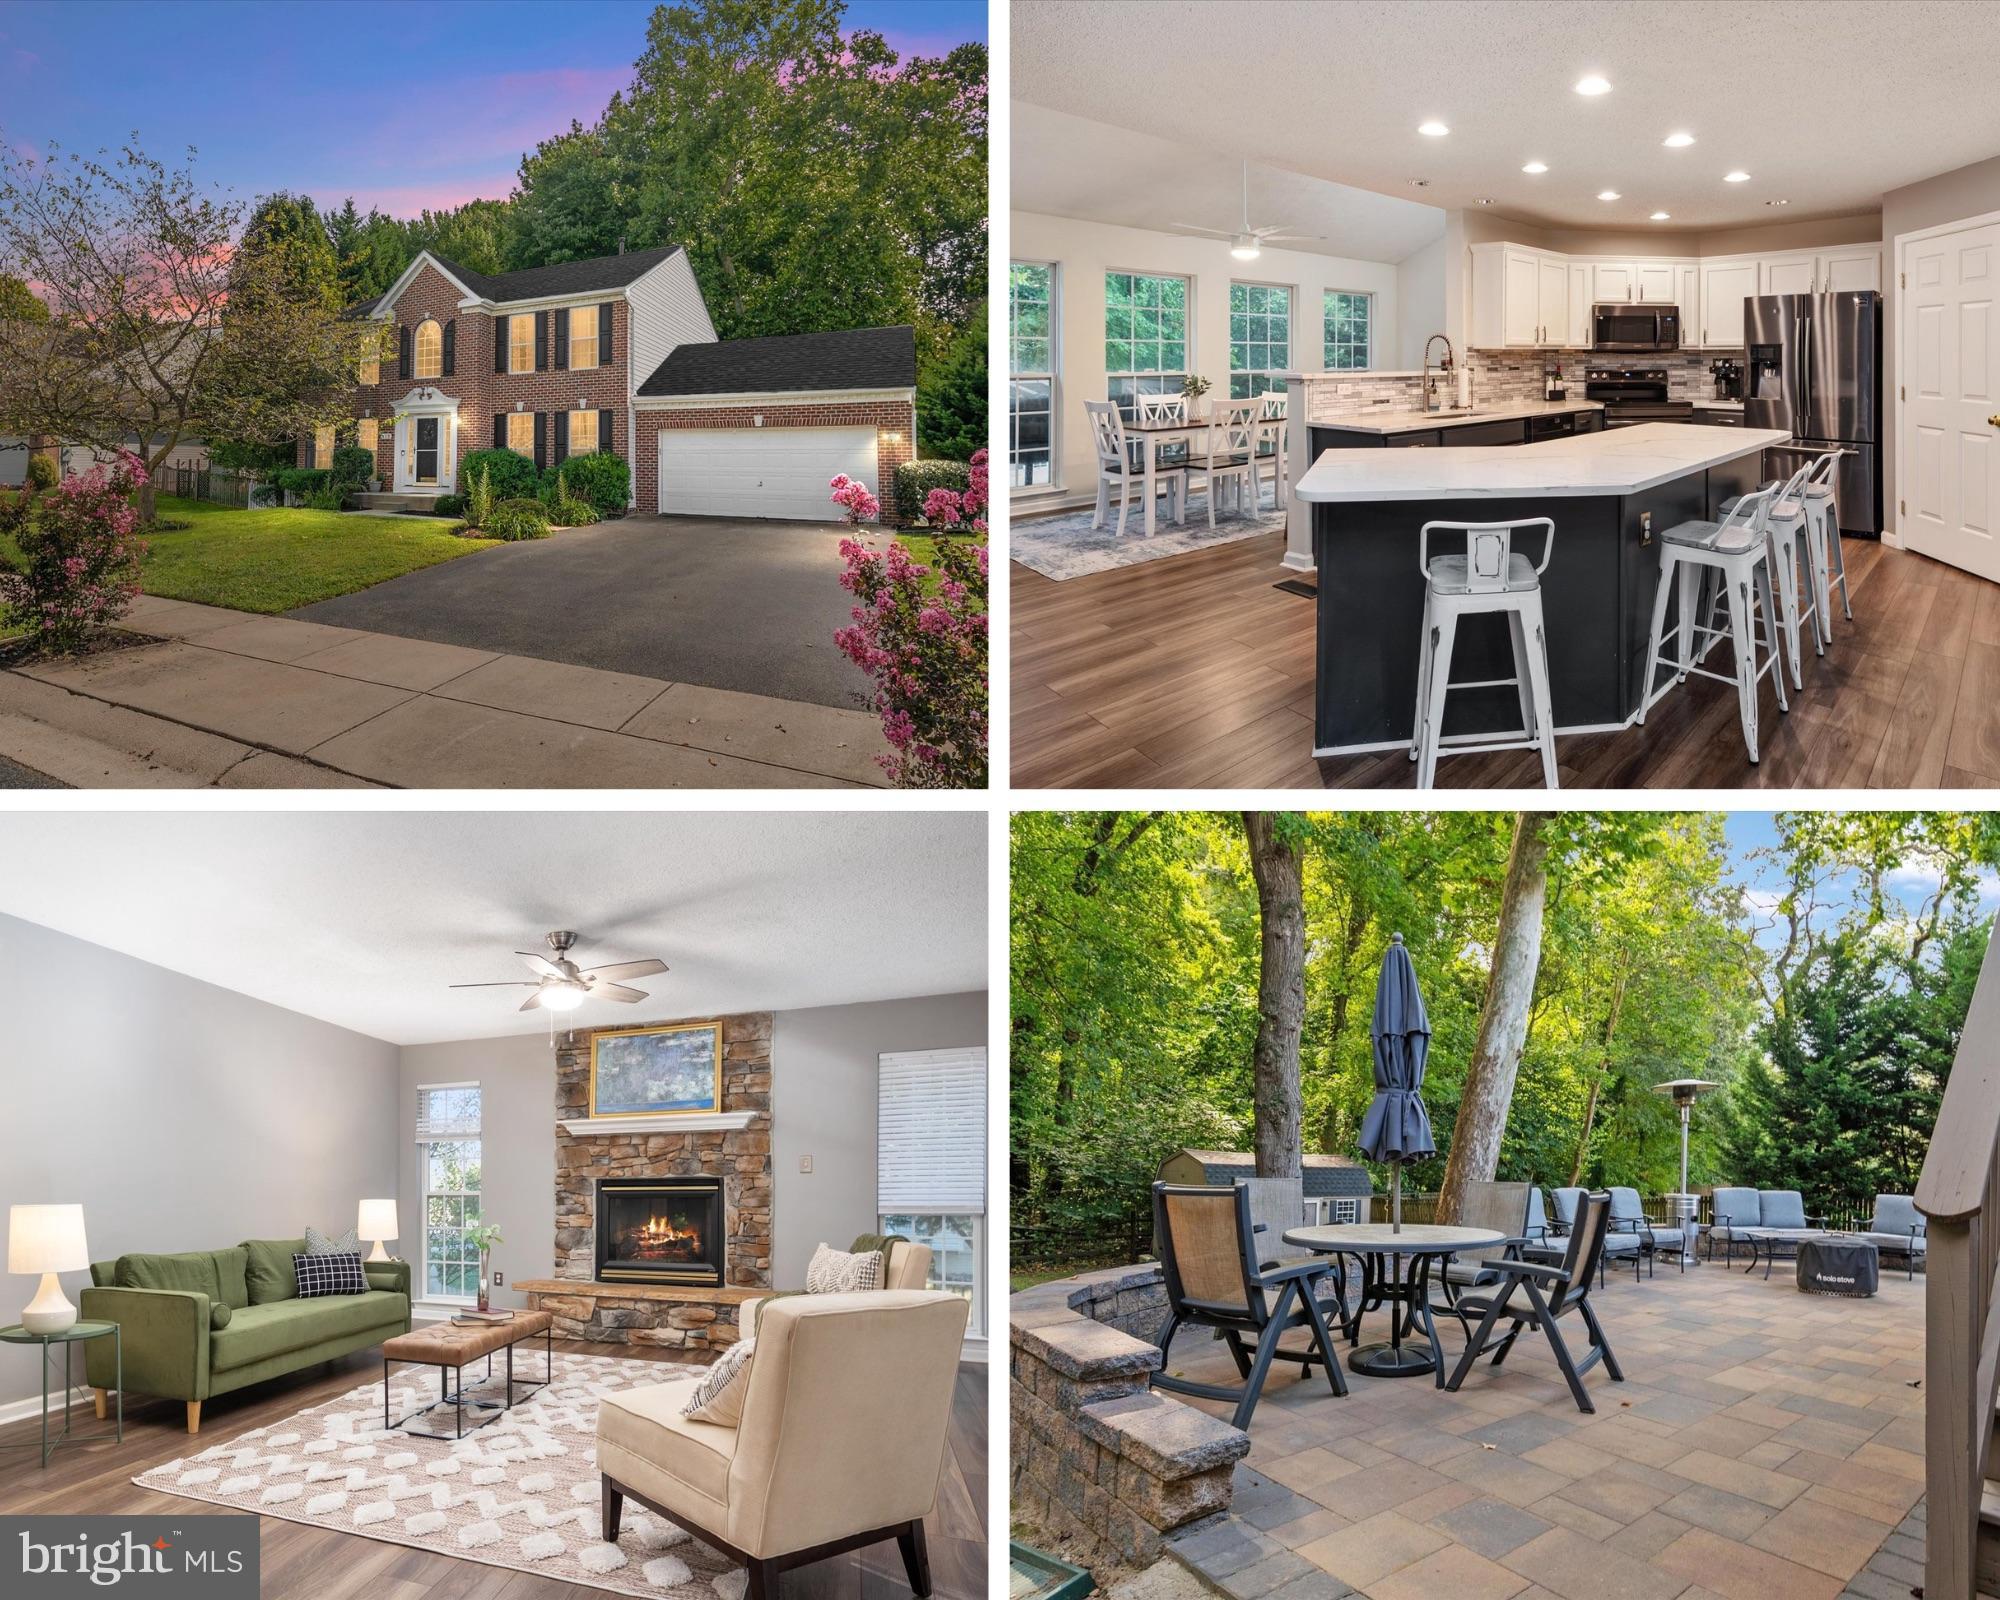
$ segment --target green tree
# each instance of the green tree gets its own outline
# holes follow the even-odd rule
[[[280,191],[260,200],[245,224],[237,252],[240,258],[260,257],[265,276],[281,284],[287,294],[334,311],[343,306],[338,257],[326,225],[310,198]],[[235,290],[239,295],[253,289],[249,274],[239,274]]]
[[[520,163],[517,189],[510,211],[506,253],[509,270],[612,255],[625,246],[632,227],[632,197],[621,179],[623,169],[602,124],[587,129],[573,121],[568,131],[540,142]],[[623,99],[614,99],[606,119],[618,117]]]
[[[920,360],[916,405],[918,442],[923,456],[964,461],[988,444],[987,337],[983,303],[969,322],[952,337],[942,356],[930,362]]]
[[[23,323],[46,324],[49,320],[49,313],[46,305],[21,278],[0,274],[0,321]]]

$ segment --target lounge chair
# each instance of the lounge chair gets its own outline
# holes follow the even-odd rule
[[[1492,1348],[1492,1366],[1498,1369],[1525,1326],[1539,1329],[1545,1336],[1578,1408],[1585,1413],[1595,1412],[1581,1375],[1601,1360],[1613,1381],[1622,1382],[1624,1377],[1589,1300],[1593,1272],[1599,1269],[1608,1238],[1608,1195],[1584,1193],[1578,1203],[1562,1266],[1501,1258],[1492,1265],[1505,1287],[1462,1295],[1456,1308],[1461,1318],[1477,1316],[1480,1320],[1445,1388],[1457,1392],[1476,1359]],[[1570,1313],[1580,1316],[1591,1341],[1581,1361],[1572,1357],[1559,1322]],[[1496,1325],[1503,1320],[1511,1324],[1506,1334],[1495,1343]]]
[[[1299,1363],[1307,1378],[1315,1365],[1324,1365],[1333,1395],[1348,1393],[1333,1340],[1316,1294],[1331,1268],[1318,1259],[1267,1269],[1261,1265],[1249,1190],[1243,1186],[1171,1185],[1160,1181],[1153,1185],[1155,1234],[1159,1243],[1170,1312],[1157,1342],[1164,1361],[1151,1380],[1153,1387],[1204,1398],[1235,1401],[1234,1427],[1247,1429],[1274,1359]],[[1182,1324],[1219,1330],[1245,1383],[1238,1389],[1175,1377],[1169,1372],[1171,1341]],[[1294,1328],[1308,1329],[1308,1348],[1301,1352],[1279,1349],[1280,1337]],[[1254,1352],[1244,1346],[1245,1334],[1255,1339]]]
[[[1877,1245],[1878,1251],[1900,1252],[1906,1261],[1906,1279],[1913,1278],[1915,1263],[1925,1258],[1927,1246],[1927,1223],[1910,1195],[1877,1194],[1868,1230],[1853,1236]]]
[[[1522,1258],[1549,1264],[1559,1264],[1565,1256],[1566,1248],[1561,1237],[1549,1223],[1543,1193],[1539,1186],[1530,1186],[1526,1219],[1523,1234],[1526,1241],[1520,1253]]]
[[[1609,1189],[1610,1209],[1607,1227],[1610,1238],[1616,1239],[1626,1235],[1636,1235],[1641,1241],[1647,1276],[1652,1276],[1658,1253],[1663,1250],[1672,1252],[1680,1262],[1681,1272],[1685,1272],[1685,1233],[1679,1225],[1646,1217],[1640,1196],[1636,1188],[1614,1186]]]
[[[1611,1259],[1632,1259],[1635,1269],[1635,1282],[1638,1276],[1643,1243],[1637,1235],[1629,1233],[1618,1234],[1607,1231],[1602,1247],[1595,1257],[1601,1287],[1605,1280],[1607,1262]],[[1556,1210],[1555,1231],[1559,1237],[1573,1233],[1582,1199],[1590,1191],[1574,1187],[1558,1187],[1552,1191]]]

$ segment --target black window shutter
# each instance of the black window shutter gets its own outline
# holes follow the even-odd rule
[[[554,364],[556,369],[565,370],[568,366],[569,315],[567,307],[554,312],[555,324],[555,355]]]
[[[554,444],[552,464],[559,466],[568,458],[568,427],[569,415],[567,411],[554,413]],[[564,314],[558,313],[559,318]]]
[[[535,324],[535,359],[534,366],[537,371],[546,370],[548,365],[548,313],[544,311],[534,312]]]
[[[508,361],[510,326],[510,319],[505,316],[497,316],[495,320],[494,373],[505,373],[508,369]]]
[[[613,361],[613,338],[614,316],[613,303],[605,303],[598,308],[598,361],[601,366],[610,366]]]
[[[455,319],[449,319],[444,326],[442,337],[442,352],[441,375],[445,377],[453,376],[455,369]]]
[[[507,417],[505,413],[494,415],[494,426],[493,449],[504,449],[507,445]]]
[[[412,331],[406,323],[398,328],[398,370],[400,378],[407,379],[412,375]]]
[[[534,460],[537,470],[543,469],[546,463],[547,413],[539,412],[535,413],[534,428]]]
[[[611,430],[612,412],[608,409],[599,409],[598,414],[598,453],[612,453]]]

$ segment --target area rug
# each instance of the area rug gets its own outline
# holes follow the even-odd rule
[[[1164,500],[1153,537],[1145,536],[1142,503],[1135,492],[1127,514],[1124,537],[1118,535],[1115,504],[1103,528],[1092,529],[1093,512],[1090,508],[1035,520],[1009,520],[1009,552],[1012,559],[1053,580],[1062,581],[1283,531],[1287,512],[1275,507],[1272,488],[1262,484],[1260,504],[1256,515],[1218,513],[1215,529],[1208,527],[1204,491],[1191,495],[1185,524],[1175,525],[1164,516]]]
[[[595,1448],[598,1401],[604,1395],[672,1380],[693,1369],[640,1360],[557,1354],[553,1382],[460,1442],[383,1431],[383,1384],[372,1382],[279,1422],[149,1470],[131,1481],[148,1489],[628,1595],[673,1595],[684,1600],[743,1600],[746,1571],[681,1528],[627,1501],[618,1543],[600,1540],[600,1493]],[[398,1420],[439,1395],[437,1369],[399,1366],[390,1382],[390,1416]],[[466,1397],[504,1399],[503,1366],[496,1361],[493,1378],[475,1383],[467,1370]],[[517,1378],[542,1371],[540,1353],[525,1345],[515,1352]],[[454,1411],[443,1407],[415,1425],[449,1431]]]

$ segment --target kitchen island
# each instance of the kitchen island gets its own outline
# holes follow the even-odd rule
[[[1419,529],[1430,520],[1510,521],[1547,516],[1555,523],[1553,556],[1542,578],[1552,702],[1559,734],[1624,728],[1636,714],[1643,691],[1651,611],[1661,563],[1654,534],[1689,518],[1718,518],[1720,501],[1758,486],[1763,451],[1790,438],[1776,430],[1652,423],[1520,444],[1431,450],[1314,448],[1312,464],[1293,484],[1294,500],[1309,507],[1317,589],[1315,755],[1354,754],[1408,746],[1412,735],[1425,581],[1418,564]],[[1505,618],[1486,615],[1461,622],[1451,676],[1455,681],[1511,678],[1512,658]],[[1513,687],[1453,691],[1442,731],[1445,739],[1517,731],[1522,717]],[[1539,534],[1531,531],[1516,547],[1538,560]],[[1431,541],[1434,555],[1463,547],[1447,534]]]

